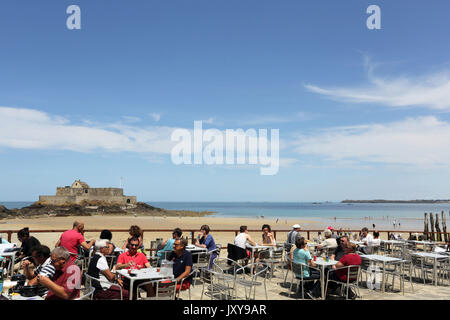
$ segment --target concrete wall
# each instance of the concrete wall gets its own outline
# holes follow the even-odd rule
[[[123,205],[130,204],[136,204],[136,196],[100,196],[89,194],[84,194],[80,196],[40,196],[39,201],[44,204],[55,205],[59,205],[71,203],[79,204],[85,201],[101,201],[106,203]]]
[[[102,196],[113,197],[122,197],[123,195],[123,189],[119,188],[90,188],[86,189],[80,188],[72,188],[58,187],[56,192],[56,196],[83,196],[88,195],[95,196],[99,196],[104,197]]]

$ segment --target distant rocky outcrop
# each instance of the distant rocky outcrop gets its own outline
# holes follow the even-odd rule
[[[391,200],[379,199],[376,199],[372,200],[344,200],[340,202],[343,203],[406,203],[415,204],[419,203],[429,204],[450,203],[450,199],[446,199],[428,200],[423,199],[411,200]]]
[[[106,203],[99,201],[85,201],[80,204],[75,204],[65,203],[61,205],[49,205],[38,202],[32,204],[32,205],[19,209],[12,209],[10,210],[5,207],[0,205],[0,219],[21,217],[23,218],[30,217],[57,216],[55,217],[74,216],[110,215],[159,216],[163,217],[170,216],[192,216],[199,217],[212,214],[214,212],[202,211],[202,212],[178,210],[169,210],[158,208],[142,202],[138,202],[135,204],[123,206]]]

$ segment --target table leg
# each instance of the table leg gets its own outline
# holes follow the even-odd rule
[[[434,263],[433,278],[435,286],[437,286],[437,259],[435,256],[434,261]]]
[[[381,283],[382,289],[381,287],[383,294],[385,291],[385,261],[383,261],[383,265],[382,280],[382,285]]]
[[[321,295],[323,300],[325,300],[325,296],[324,289],[325,285],[324,280],[324,271],[325,267],[323,265],[321,268]]]
[[[134,281],[131,277],[130,282],[130,289],[129,296],[129,300],[132,300],[133,298],[133,283]]]

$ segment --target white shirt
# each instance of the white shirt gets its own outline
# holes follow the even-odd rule
[[[247,237],[249,236],[245,233],[240,233],[235,237],[234,242],[235,245],[244,249],[246,249]]]
[[[110,288],[112,284],[106,277],[103,273],[102,271],[109,270],[109,267],[105,256],[103,256],[100,252],[95,253],[101,256],[98,261],[96,266],[99,270],[99,279],[101,280],[100,284],[104,290],[106,290]]]
[[[325,248],[335,248],[337,247],[337,243],[336,239],[332,238],[328,238],[324,240],[321,244],[322,247]]]
[[[374,239],[373,239],[372,235],[368,234],[367,235],[366,237],[361,239],[362,242],[367,242],[368,245],[370,243],[373,242]]]

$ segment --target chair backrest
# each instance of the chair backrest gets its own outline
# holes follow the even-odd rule
[[[264,259],[269,259],[271,254],[270,250],[263,250],[259,252],[259,258],[263,260]]]
[[[216,258],[213,263],[213,271],[226,274],[235,275],[238,269],[242,266],[237,262],[231,259],[227,258]]]
[[[292,244],[287,242],[285,242],[283,246],[285,252],[290,252],[291,248],[292,248]]]
[[[228,250],[228,258],[232,260],[237,261],[241,259],[247,258],[247,251],[244,249],[233,244],[229,243],[228,244],[227,246]]]
[[[91,300],[94,293],[95,289],[94,287],[88,287],[80,289],[80,297],[73,300]]]
[[[350,266],[340,267],[342,268],[337,268],[337,270],[346,270],[347,276],[347,282],[352,282],[357,281],[359,274],[360,269],[360,265],[348,265]]]
[[[175,298],[176,291],[177,279],[173,279],[175,280],[161,280],[156,282],[156,299],[161,299],[174,300]]]
[[[301,276],[299,277],[303,278],[303,269],[305,266],[304,264],[300,263],[299,263],[292,261],[291,264],[292,268],[292,272],[296,275]]]
[[[281,248],[277,249],[279,248],[272,250],[272,259],[282,259],[283,255],[283,248]]]

